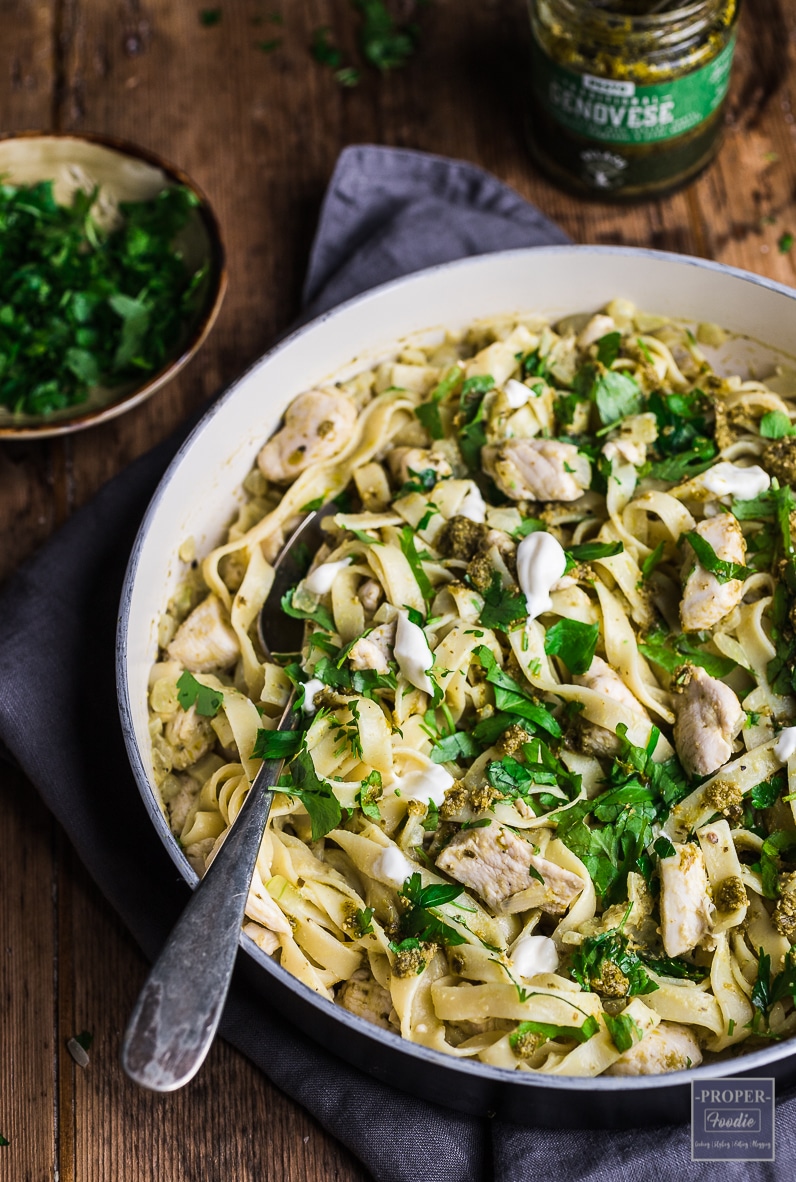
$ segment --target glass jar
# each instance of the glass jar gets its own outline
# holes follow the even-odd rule
[[[535,161],[554,180],[579,193],[609,199],[636,199],[653,196],[689,182],[710,162],[719,146],[735,41],[740,0],[701,0],[683,5],[671,0],[538,0],[529,0],[532,37],[530,144]]]

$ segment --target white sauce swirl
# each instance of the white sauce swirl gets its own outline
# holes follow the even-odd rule
[[[540,935],[529,935],[520,937],[510,954],[512,963],[518,975],[525,978],[529,978],[540,973],[551,973],[557,970],[559,963],[558,951],[554,942],[551,938]]]
[[[557,539],[544,530],[527,535],[520,543],[517,550],[517,574],[519,585],[525,596],[529,622],[551,608],[552,604],[550,593],[552,586],[563,576],[566,566],[566,554]]]
[[[348,557],[341,560],[322,564],[308,574],[303,581],[305,589],[312,594],[321,595],[328,593],[331,589],[335,579],[341,570],[347,567],[352,559]]]
[[[486,504],[475,482],[470,482],[470,486],[458,508],[457,514],[478,523],[484,523],[486,519]]]
[[[749,500],[769,489],[771,482],[769,475],[758,465],[746,467],[722,461],[706,471],[702,478],[703,487],[717,496],[732,496],[738,500]]]
[[[432,695],[434,688],[427,672],[433,664],[433,656],[422,628],[410,620],[406,614],[398,613],[394,655],[402,674],[415,688]]]
[[[408,877],[412,874],[414,869],[412,865],[399,850],[393,847],[388,847],[383,850],[373,862],[371,872],[376,879],[398,888],[402,886]]]
[[[796,752],[796,726],[792,726],[783,729],[780,733],[773,749],[774,755],[784,763],[788,761]]]
[[[304,683],[304,697],[302,703],[302,708],[305,713],[315,713],[317,709],[315,702],[316,695],[322,691],[325,687],[324,683],[319,679],[313,678]]]
[[[438,808],[443,802],[446,791],[454,785],[454,778],[442,766],[434,764],[424,768],[415,770],[395,779],[390,785],[390,790],[398,792],[402,798],[419,800],[425,802],[431,800]]]

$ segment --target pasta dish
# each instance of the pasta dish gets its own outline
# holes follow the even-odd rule
[[[616,299],[603,310],[550,323],[529,315],[480,322],[424,348],[412,347],[352,379],[299,395],[257,457],[226,539],[199,562],[190,539],[180,549],[185,575],[160,624],[160,654],[150,680],[150,729],[156,782],[171,829],[200,875],[222,843],[264,758],[284,761],[247,903],[245,932],[309,988],[379,1027],[436,1050],[510,1069],[568,1076],[667,1073],[796,1033],[796,798],[788,779],[796,770],[796,426],[796,405],[787,372],[762,380],[717,374],[707,358],[724,337],[717,325],[685,327]],[[274,578],[273,563],[298,521],[323,507],[324,544],[282,599],[284,616],[304,622],[301,651],[264,653],[257,620]],[[300,721],[292,730],[277,729],[291,699]]]

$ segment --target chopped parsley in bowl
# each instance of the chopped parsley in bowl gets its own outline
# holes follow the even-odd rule
[[[204,339],[220,306],[225,284],[222,248],[217,226],[205,198],[186,177],[134,147],[81,137],[29,135],[0,140],[0,435],[27,438],[75,430],[121,413],[153,392],[186,362]]]

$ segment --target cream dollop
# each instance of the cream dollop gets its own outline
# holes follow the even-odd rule
[[[433,664],[433,656],[422,628],[411,621],[405,613],[399,613],[397,620],[394,655],[402,675],[416,688],[431,695],[434,688],[427,672]]]
[[[304,697],[302,703],[302,708],[305,713],[315,713],[317,709],[315,702],[316,695],[322,691],[325,687],[324,683],[319,679],[313,678],[304,683]]]
[[[399,850],[393,847],[387,847],[377,856],[372,865],[372,875],[378,880],[389,884],[397,888],[402,886],[408,877],[412,874],[414,869],[412,865]]]
[[[517,574],[519,585],[525,596],[529,621],[552,608],[550,593],[552,586],[563,576],[566,566],[566,554],[557,539],[544,530],[527,535],[520,543],[517,550]]]
[[[486,505],[478,487],[474,482],[469,482],[470,486],[457,510],[457,515],[465,517],[477,523],[484,523],[486,519]]]
[[[312,594],[321,595],[328,593],[331,589],[335,579],[341,570],[350,565],[351,558],[347,557],[338,561],[323,563],[308,574],[303,580],[304,588]]]
[[[509,405],[512,410],[516,410],[522,407],[528,402],[531,392],[527,386],[515,379],[510,379],[506,384],[504,388],[504,394]]]
[[[770,488],[771,481],[769,476],[759,465],[745,467],[728,462],[721,462],[707,470],[702,477],[703,487],[717,496],[732,496],[738,500],[750,500]]]
[[[783,728],[779,735],[773,749],[774,755],[784,763],[788,761],[796,752],[796,726]]]
[[[551,938],[540,935],[527,935],[520,938],[515,945],[510,954],[512,963],[518,975],[525,978],[529,978],[540,973],[551,973],[557,970],[559,963],[558,951],[554,942]]]
[[[389,786],[391,791],[399,793],[401,798],[420,800],[424,802],[431,800],[438,808],[443,802],[446,791],[454,785],[454,778],[441,765],[433,764],[424,768],[414,770],[401,777],[397,777]]]

